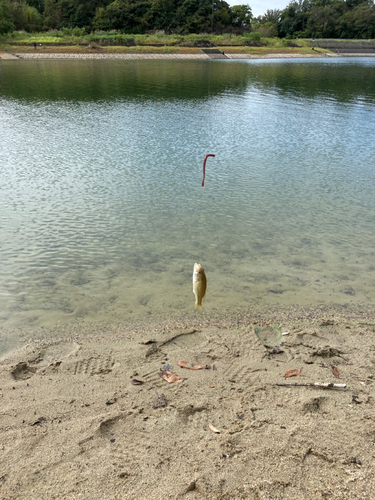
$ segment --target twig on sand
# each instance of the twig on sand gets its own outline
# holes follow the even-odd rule
[[[326,388],[346,388],[346,384],[328,383],[317,382],[313,382],[309,383],[310,382],[306,382],[304,383],[277,383],[274,385],[281,386],[312,386]]]

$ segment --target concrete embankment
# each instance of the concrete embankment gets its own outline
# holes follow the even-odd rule
[[[0,59],[9,60],[14,59],[18,59],[18,57],[12,54],[4,52],[0,52]]]
[[[339,55],[368,56],[375,56],[375,43],[371,41],[363,40],[346,40],[324,39],[319,40],[314,40],[310,41],[310,45],[316,48],[327,49]]]
[[[208,54],[151,54],[134,54],[112,53],[93,54],[87,53],[51,53],[32,52],[28,53],[14,53],[15,58],[24,59],[58,59],[81,60],[148,60],[152,59],[167,60],[209,60],[214,59]],[[299,58],[311,58],[324,57],[324,54],[320,54],[316,53],[310,54],[271,53],[267,54],[248,54],[239,53],[235,54],[225,54],[227,59],[276,59]]]

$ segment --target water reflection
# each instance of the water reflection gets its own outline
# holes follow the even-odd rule
[[[118,61],[65,61],[43,60],[15,62],[3,61],[0,82],[0,96],[9,98],[46,101],[94,101],[124,99],[135,99],[139,101],[161,99],[204,99],[221,95],[226,93],[242,95],[254,89],[273,94],[312,99],[319,97],[341,102],[373,103],[375,96],[375,64],[371,58],[343,59],[333,60],[272,60],[262,61],[256,60],[230,61],[142,61],[138,60]]]
[[[239,65],[227,68],[209,61],[143,61],[139,60],[127,61],[38,61],[24,61],[20,64],[5,64],[2,78],[0,80],[0,96],[25,100],[56,101],[111,101],[121,99],[143,101],[159,99],[202,99],[220,94],[228,88],[240,92],[246,89],[246,68]]]

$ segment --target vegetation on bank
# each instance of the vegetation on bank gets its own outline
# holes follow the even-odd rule
[[[283,48],[292,45],[290,41],[286,39],[261,37],[259,32],[252,32],[241,35],[226,34],[218,35],[208,35],[210,34],[198,35],[193,34],[185,35],[167,35],[163,33],[149,34],[123,34],[116,31],[106,32],[98,31],[89,34],[77,33],[73,33],[75,30],[63,29],[61,31],[53,30],[46,32],[37,33],[15,32],[1,38],[4,43],[15,45],[26,45],[35,43],[39,44],[74,45],[86,45],[96,43],[105,46],[111,45],[116,46],[157,46],[180,47],[238,46]],[[299,40],[297,45],[304,46],[310,46],[305,40]]]
[[[75,53],[99,51],[104,52],[143,53],[200,53],[201,48],[219,47],[226,53],[251,53],[264,54],[272,52],[289,53],[311,53],[311,47],[308,40],[298,40],[298,45],[294,42],[287,39],[260,37],[258,32],[247,33],[242,36],[229,34],[217,35],[167,35],[159,33],[152,35],[147,34],[141,35],[126,35],[115,32],[108,33],[98,32],[80,36],[75,36],[65,30],[41,33],[16,32],[6,36],[0,37],[0,49],[22,52],[34,51],[34,44],[36,44],[36,50],[44,52],[70,52]]]
[[[123,44],[108,35],[76,37],[65,37],[49,36],[45,33],[32,34],[24,33],[19,33],[17,37],[0,38],[0,49],[12,52],[34,52],[34,42],[38,52],[65,53],[135,53],[184,54],[201,53],[202,48],[216,47],[228,54],[233,53],[256,54],[260,55],[271,53],[288,53],[311,54],[311,47],[308,40],[298,40],[298,45],[289,40],[277,38],[262,38],[259,42],[251,43],[247,37],[223,35],[219,36],[197,36],[176,37],[172,35],[165,35],[161,38],[150,35],[129,35],[130,45]],[[328,52],[323,48],[321,52]]]
[[[114,36],[154,34],[162,39],[165,35],[184,36],[195,33],[209,33],[213,35],[231,34],[249,36],[253,33],[263,38],[318,38],[371,39],[375,38],[375,6],[373,0],[292,0],[284,10],[267,10],[264,15],[254,18],[250,5],[246,4],[231,6],[224,0],[0,0],[0,35],[8,34],[15,31],[38,32],[52,32],[51,37],[69,37],[78,38],[105,33]]]

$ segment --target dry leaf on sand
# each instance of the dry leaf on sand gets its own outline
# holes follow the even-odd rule
[[[335,377],[338,378],[339,378],[339,373],[337,368],[333,366],[332,368],[332,372]]]
[[[182,381],[181,380],[179,377],[171,373],[170,371],[166,370],[160,370],[159,375],[165,380],[170,383],[174,383]]]
[[[219,435],[220,431],[211,424],[209,424],[209,426],[210,430],[214,432],[214,433],[218,433]]]
[[[301,369],[296,369],[294,370],[288,370],[285,374],[285,378],[289,378],[290,377],[299,375],[301,373]]]

